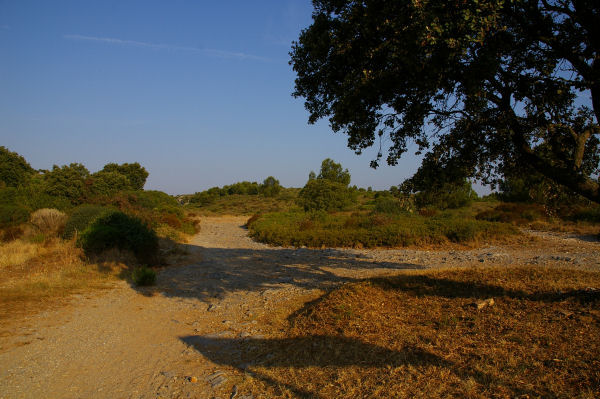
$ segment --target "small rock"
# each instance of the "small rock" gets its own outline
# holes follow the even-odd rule
[[[206,381],[210,383],[213,388],[215,388],[221,385],[228,380],[225,376],[225,373],[221,371],[217,371],[206,378]]]
[[[238,390],[237,385],[234,385],[232,389],[231,396],[230,394],[230,399],[234,399],[237,395],[238,394]]]
[[[208,306],[207,311],[211,312],[212,311],[216,310],[217,309],[217,305],[213,304],[212,304]]]
[[[168,378],[173,378],[174,376],[174,374],[170,372],[164,371],[163,370],[160,374],[165,377]]]
[[[197,383],[198,381],[197,377],[193,376],[189,377],[188,376],[188,381],[192,383]]]
[[[479,310],[487,306],[492,306],[496,303],[495,302],[493,298],[490,298],[483,301],[477,302],[472,304],[472,306],[476,307]]]

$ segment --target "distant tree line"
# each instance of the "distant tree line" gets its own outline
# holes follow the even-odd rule
[[[187,198],[187,202],[201,206],[212,204],[219,198],[232,195],[262,195],[266,197],[276,197],[280,192],[282,188],[279,181],[272,176],[268,176],[262,183],[243,181],[221,187],[213,187],[207,190],[201,192],[197,192],[188,197]]]

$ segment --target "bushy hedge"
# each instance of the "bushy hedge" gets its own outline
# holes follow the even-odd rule
[[[487,222],[447,215],[427,218],[416,215],[367,214],[363,213],[341,214],[289,212],[263,215],[249,225],[250,235],[256,240],[275,245],[289,246],[332,247],[396,247],[412,245],[439,244],[446,242],[466,243],[484,239],[495,238],[519,233],[517,229],[507,224]]]
[[[97,205],[85,204],[74,208],[68,218],[64,228],[63,238],[70,239],[77,233],[81,233],[97,219],[102,216],[114,211],[112,208]]]
[[[121,212],[115,211],[97,219],[87,228],[83,232],[79,238],[78,243],[84,250],[88,254],[97,254],[103,251],[111,248],[115,248],[132,251],[140,263],[149,264],[158,261],[159,255],[158,239],[155,232],[149,228],[138,219],[127,215]]]
[[[331,211],[342,210],[348,207],[356,201],[356,194],[353,189],[349,188],[345,184],[323,179],[313,179],[308,181],[299,193],[298,204],[306,211]]]

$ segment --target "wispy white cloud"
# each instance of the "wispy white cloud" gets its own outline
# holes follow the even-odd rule
[[[272,61],[268,58],[240,52],[235,52],[216,49],[192,47],[188,46],[181,46],[166,44],[162,44],[121,39],[117,38],[101,37],[90,36],[75,34],[66,34],[62,37],[68,40],[83,41],[103,43],[118,45],[161,50],[178,51],[202,54],[207,56],[223,58],[233,58],[243,60]]]

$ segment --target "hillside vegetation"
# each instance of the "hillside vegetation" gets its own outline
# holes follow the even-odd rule
[[[179,251],[177,242],[185,241],[187,237],[197,231],[198,222],[188,215],[175,198],[163,192],[142,190],[149,173],[138,163],[108,164],[100,171],[91,174],[83,164],[55,166],[50,170],[34,170],[22,156],[0,146],[0,238],[3,243],[0,247],[0,293],[1,317],[38,309],[56,302],[72,293],[105,286],[116,278],[124,278],[138,285],[151,283],[155,274],[154,268],[165,263],[168,255]]]

